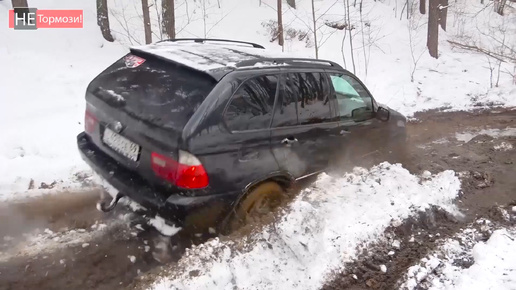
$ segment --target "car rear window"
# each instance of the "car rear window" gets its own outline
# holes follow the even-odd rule
[[[225,121],[230,130],[235,131],[241,131],[257,129],[264,129],[269,128],[275,99],[278,81],[278,77],[274,75],[265,75],[252,78],[244,82],[234,94],[225,113]]]
[[[158,59],[152,56],[128,54],[109,67],[92,81],[88,88],[88,92],[103,100],[108,104],[121,110],[138,119],[161,127],[181,130],[217,83],[215,80],[205,74],[186,67]]]

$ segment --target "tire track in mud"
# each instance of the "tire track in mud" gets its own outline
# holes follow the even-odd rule
[[[10,259],[0,259],[0,289],[123,289],[135,287],[135,278],[146,272],[159,272],[160,266],[152,257],[152,242],[159,234],[123,207],[119,206],[114,212],[104,214],[94,209],[99,193],[98,188],[89,191],[64,192],[0,206],[0,255]],[[466,214],[465,221],[457,221],[437,210],[418,220],[408,221],[398,228],[391,229],[390,235],[403,242],[419,227],[421,232],[433,235],[438,231],[442,235],[455,233],[468,219],[494,214],[492,208],[493,204],[506,204],[516,199],[506,189],[516,187],[512,178],[516,173],[509,170],[507,162],[516,162],[515,149],[506,151],[494,150],[493,146],[502,141],[516,145],[515,140],[510,136],[497,139],[487,136],[476,137],[468,143],[461,144],[453,138],[457,132],[478,131],[484,129],[504,129],[508,127],[516,128],[516,111],[505,110],[497,112],[468,112],[441,113],[429,112],[417,115],[418,121],[408,124],[407,129],[410,142],[411,162],[405,166],[414,173],[421,173],[424,169],[435,173],[449,168],[464,173],[463,194],[459,201],[461,208]],[[387,255],[390,245],[369,248],[357,263],[346,265],[346,269],[364,269],[361,278],[370,277],[359,281],[352,279],[353,283],[339,284],[339,289],[362,289],[366,288],[389,289],[409,265],[422,257],[433,247],[432,240],[411,251],[409,246],[404,254],[400,253],[392,257]],[[40,247],[30,248],[26,241],[38,234],[26,235],[40,231]],[[383,275],[375,266],[380,260],[388,265],[388,275]],[[179,242],[187,247],[192,241],[181,237]],[[334,282],[340,277],[350,278],[345,272],[335,276]],[[28,248],[33,250],[23,254]],[[54,244],[60,245],[55,247],[48,247]]]

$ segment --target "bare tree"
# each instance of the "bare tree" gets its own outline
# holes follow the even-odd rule
[[[356,73],[356,69],[354,55],[353,40],[352,29],[350,12],[349,5],[350,7],[349,0],[344,0],[346,7],[345,6],[346,10],[347,21],[349,28],[350,36],[349,38],[350,42],[350,46],[351,58],[353,69],[353,73]]]
[[[149,5],[155,8],[154,9],[154,10],[156,17],[158,29],[157,29],[159,34],[153,31],[153,35],[155,35],[157,39],[161,40],[165,39],[164,34],[166,35],[166,33],[163,25],[162,8],[160,10],[157,0],[153,0],[153,4]]]
[[[312,20],[311,22],[307,22],[305,17],[299,17],[297,13],[293,13],[296,19],[303,23],[306,27],[310,34],[313,38],[314,47],[316,58],[319,54],[319,50],[331,37],[334,34],[339,30],[343,30],[346,25],[342,23],[338,22],[334,22],[324,21],[321,23],[321,18],[325,16],[340,0],[335,0],[335,2],[327,8],[324,12],[318,13],[315,8],[315,0],[311,2],[312,5],[311,10],[311,16]],[[326,32],[321,28],[328,27],[335,29],[327,34]],[[286,30],[287,40],[289,36],[289,32],[294,29],[289,28]],[[307,40],[310,38],[306,38]]]
[[[317,33],[317,26],[316,22],[315,11],[314,0],[312,0],[311,3],[312,13],[313,27],[313,31],[315,47],[315,56],[317,60],[318,58],[318,50]]]
[[[438,57],[438,43],[439,21],[439,0],[429,0],[428,32],[427,37],[427,45],[429,52],[431,56],[437,59]]]
[[[420,45],[424,40],[424,36],[419,33],[425,25],[423,21],[423,16],[419,15],[413,14],[413,17],[409,18],[408,25],[409,41],[412,63],[412,68],[410,76],[411,82],[414,82],[415,78],[414,77],[419,62],[421,58],[425,52],[424,46]]]
[[[282,0],[278,0],[277,3],[277,7],[278,25],[278,44],[283,47],[284,45],[283,25],[282,10]]]
[[[419,10],[421,14],[426,14],[426,0],[419,0],[420,5],[419,6]]]
[[[361,30],[362,46],[364,58],[365,74],[367,77],[368,69],[368,63],[369,63],[368,59],[368,55],[366,52],[365,34],[364,31],[364,23],[362,10],[363,0],[361,0],[360,3],[360,8],[359,10]]]
[[[28,3],[27,0],[12,0],[12,4],[13,8],[24,7],[28,7]]]
[[[493,81],[494,73],[493,73],[495,68],[491,61],[491,60],[487,55],[487,60],[489,65],[490,77],[490,88],[493,88]]]
[[[110,28],[108,13],[108,11],[107,0],[96,0],[97,16],[97,25],[100,27],[103,37],[106,41],[113,42],[114,40]]]
[[[121,31],[111,30],[116,33],[124,36],[131,45],[137,44],[140,45],[141,41],[135,37],[134,32],[129,24],[129,23],[131,19],[127,17],[126,12],[125,13],[126,7],[122,5],[117,9],[113,9],[109,10],[110,15],[119,25],[121,29]]]
[[[152,32],[150,18],[150,12],[148,0],[142,0],[142,6],[143,20],[145,36],[145,43],[148,44],[152,42]]]
[[[448,0],[440,0],[439,11],[439,24],[441,28],[445,31],[446,31],[447,19],[448,4]]]
[[[173,39],[176,37],[175,22],[175,5],[174,0],[162,0],[162,23],[163,33],[165,33],[169,38]]]
[[[207,0],[201,0],[201,7],[203,19],[203,32],[204,38],[207,38],[207,25],[206,21],[208,16],[207,15]]]
[[[507,0],[494,0],[494,11],[499,14],[503,16],[504,14],[504,9],[507,2]]]

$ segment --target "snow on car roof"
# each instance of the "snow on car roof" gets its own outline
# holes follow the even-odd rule
[[[243,61],[264,58],[284,58],[288,55],[283,53],[231,43],[208,43],[180,42],[166,41],[147,45],[132,47],[131,49],[155,55],[187,66],[200,71],[207,72],[218,69],[228,67],[232,67],[237,63]]]

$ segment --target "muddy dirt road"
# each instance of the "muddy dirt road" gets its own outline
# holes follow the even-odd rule
[[[482,218],[489,220],[492,227],[516,227],[516,219],[504,217],[516,203],[516,111],[508,111],[485,113],[425,114],[417,116],[421,122],[411,124],[408,128],[411,141],[411,159],[406,168],[416,173],[421,173],[425,170],[435,173],[448,169],[456,171],[462,182],[462,191],[456,203],[465,215],[461,218],[453,217],[444,211],[434,208],[422,214],[418,217],[407,220],[400,226],[388,229],[385,234],[393,240],[400,241],[400,245],[395,247],[387,242],[373,245],[363,252],[356,261],[345,266],[345,271],[335,274],[332,280],[327,282],[323,289],[352,289],[356,290],[375,289],[399,289],[399,283],[409,267],[416,264],[438,246],[438,241],[453,237],[462,229],[469,227],[477,228],[482,232]],[[389,271],[385,274],[375,265],[385,265]],[[486,232],[485,241],[490,236]],[[391,256],[388,252],[397,254]]]
[[[147,227],[142,219],[120,206],[114,212],[103,214],[94,209],[100,189],[93,189],[80,192],[65,192],[0,206],[0,289],[123,289],[128,287],[138,275],[157,268],[159,264],[152,257],[152,242],[158,235],[157,231]],[[402,240],[416,228],[429,232],[435,231],[451,235],[464,225],[481,216],[494,217],[493,206],[506,206],[516,200],[516,118],[516,109],[490,112],[462,113],[426,113],[416,116],[419,121],[408,124],[410,147],[410,161],[406,168],[418,174],[426,170],[435,173],[449,168],[462,173],[463,191],[458,203],[467,216],[460,222],[434,211],[432,222],[408,221],[397,229],[390,230]],[[326,289],[395,289],[395,282],[411,263],[423,257],[433,246],[431,239],[427,239],[416,247],[408,247],[405,253],[383,262],[392,270],[387,274],[381,274],[367,267],[368,261],[376,261],[382,251],[388,251],[388,246],[378,245],[363,255],[361,259],[347,268],[350,272],[339,273],[326,285]],[[359,275],[359,280],[349,279],[351,273]]]

